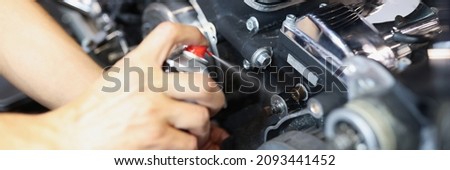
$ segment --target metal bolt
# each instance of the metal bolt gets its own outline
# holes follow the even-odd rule
[[[320,118],[324,116],[324,113],[323,108],[321,104],[322,103],[318,103],[320,102],[316,100],[310,100],[308,104],[308,107],[311,112],[311,116],[312,115],[316,118]]]
[[[264,68],[268,67],[271,63],[272,62],[272,58],[269,54],[269,53],[264,52],[266,53],[262,53],[259,55],[258,56],[256,60],[257,62],[256,61],[256,66],[261,67],[259,68]]]
[[[279,115],[286,116],[284,115],[288,114],[288,107],[286,103],[283,98],[279,95],[273,95],[271,99],[271,104],[272,114],[281,114]]]
[[[271,48],[269,47],[263,47],[265,48],[261,48],[255,51],[250,62],[252,67],[258,68],[262,68],[264,69],[268,67],[272,62],[272,55],[273,53]]]
[[[284,107],[282,103],[277,101],[278,102],[275,102],[272,106],[272,114],[278,114],[282,113],[284,108],[282,107]]]
[[[249,18],[246,23],[246,28],[247,26],[248,31],[253,32],[258,32],[259,30],[259,23],[258,19],[252,16],[252,17]]]
[[[288,14],[290,15],[287,15],[286,20],[287,22],[291,22],[291,23],[295,22],[297,18],[296,17],[296,16],[292,14]]]
[[[248,60],[244,60],[243,65],[244,69],[248,70],[251,69],[251,64]]]
[[[319,8],[322,8],[328,6],[328,4],[326,3],[321,3],[319,6]]]
[[[295,88],[292,91],[292,98],[298,103],[307,101],[309,98],[309,93],[306,87],[302,84],[297,84]]]

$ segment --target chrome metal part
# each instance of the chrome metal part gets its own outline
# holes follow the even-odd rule
[[[106,61],[113,63],[127,54],[130,50],[128,43],[122,30],[118,29],[115,22],[111,18],[105,11],[97,0],[59,0],[58,2],[70,8],[64,8],[60,11],[63,13],[63,21],[72,27],[79,42],[85,52],[104,57]]]
[[[373,61],[360,57],[346,59],[345,63],[348,67],[345,72],[348,89],[348,93],[350,101],[345,107],[332,111],[326,120],[325,133],[327,139],[332,140],[336,138],[343,138],[347,134],[341,134],[338,132],[340,124],[344,123],[356,132],[359,140],[345,140],[348,141],[353,141],[353,143],[341,144],[343,143],[335,143],[337,147],[343,147],[338,149],[356,149],[356,146],[362,144],[368,149],[395,149],[395,136],[393,131],[389,122],[393,122],[393,119],[389,110],[386,106],[375,99],[370,98],[372,97],[384,93],[395,85],[395,81],[388,71]],[[341,146],[349,146],[351,144],[352,148],[346,148]]]
[[[272,51],[271,47],[266,47],[258,49],[254,54],[253,54],[251,62],[250,60],[251,67],[255,68],[259,68],[264,69],[268,67],[272,62],[273,51]]]
[[[398,16],[403,16],[403,17],[407,16],[417,9],[417,8],[421,2],[421,0],[372,0],[373,1],[380,1],[374,10],[369,15],[364,18],[371,23],[381,23],[390,22],[394,21],[395,17]],[[400,8],[398,7],[401,6]]]
[[[305,2],[307,0],[262,0],[264,1],[258,0],[244,0],[245,3],[249,6],[258,11],[265,12],[272,12],[280,10],[291,6],[294,5]]]
[[[312,99],[308,101],[307,107],[308,109],[314,117],[319,118],[323,117],[325,114],[325,113],[324,109],[322,105],[318,100]]]
[[[367,149],[371,150],[382,149],[396,149],[396,139],[394,131],[391,124],[393,121],[391,114],[387,108],[375,100],[358,100],[350,103],[345,107],[334,111],[327,117],[325,128],[325,135],[330,141],[334,141],[335,147],[334,149]],[[347,138],[345,142],[342,141]],[[354,133],[348,133],[352,131]],[[339,139],[341,140],[334,140]]]
[[[361,57],[347,58],[345,63],[348,67],[345,72],[348,88],[349,102],[343,107],[332,111],[326,119],[325,130],[326,137],[336,149],[381,149],[385,150],[400,149],[417,149],[426,145],[423,141],[429,141],[430,139],[422,140],[421,136],[430,134],[429,131],[418,130],[420,126],[427,127],[429,123],[422,116],[419,109],[415,105],[415,96],[403,88],[395,79],[388,70],[374,61]]]
[[[197,0],[189,0],[189,1],[194,9],[197,13],[197,17],[199,21],[201,26],[201,30],[205,35],[208,39],[210,44],[210,47],[212,51],[215,55],[216,56],[220,58],[220,56],[217,45],[218,42],[217,31],[214,25],[210,22],[209,22],[198,3]]]
[[[176,69],[176,71],[181,72],[195,72],[204,73],[208,71],[207,64],[208,66],[208,61],[202,58],[200,58],[194,54],[190,52],[184,50],[184,48],[180,47],[177,49],[173,51],[175,51],[172,55],[166,62],[171,69]]]
[[[288,107],[286,102],[282,97],[278,95],[273,95],[271,99],[271,103],[272,113],[274,114],[278,114],[282,116],[286,116],[287,115],[289,111],[288,112]]]
[[[319,6],[319,8],[323,8],[329,5],[326,3],[321,3]]]
[[[178,2],[156,2],[149,5],[146,8],[143,15],[143,31],[145,36],[158,25],[163,22],[167,21],[189,25],[198,27],[202,27],[197,18],[197,14],[193,7],[189,3],[185,2],[181,2],[177,1]]]
[[[280,115],[280,117],[283,117],[290,113],[290,112],[295,111],[303,106],[305,102],[309,99],[309,92],[307,88],[302,84],[298,84],[289,92],[285,93],[281,93],[277,95],[272,96],[271,101],[271,103],[272,113]]]
[[[291,14],[290,14],[286,16],[286,18],[285,22],[294,23],[295,23],[295,22],[297,18],[295,15]]]
[[[102,12],[101,6],[100,5],[97,0],[58,0],[62,3],[70,7],[75,9],[80,12],[84,14],[92,17],[96,17],[100,15]]]
[[[268,138],[270,131],[279,129],[283,124],[289,120],[290,120],[304,116],[309,115],[311,114],[306,110],[302,110],[288,115],[282,118],[276,125],[268,127],[265,131],[264,136],[264,141],[270,140]]]
[[[352,8],[353,9],[363,16],[367,16],[371,14],[376,13],[388,0],[331,0],[330,3],[333,4],[337,3],[341,3]]]
[[[392,77],[391,73],[382,66],[371,60],[361,57],[353,57],[355,58],[347,59],[344,64],[348,67],[344,72],[346,77],[346,81],[348,93],[348,97],[350,100],[359,98],[367,96],[375,96],[380,93],[382,93],[393,87],[397,81]]]
[[[252,16],[253,17],[251,17],[247,20],[246,25],[247,30],[253,33],[255,33],[259,31],[259,23],[258,19]]]
[[[409,21],[403,21],[406,20],[404,17],[398,16],[396,19],[396,24],[392,31],[383,37],[385,41],[394,45],[390,45],[395,47],[396,43],[395,37],[394,39],[395,34],[399,34],[413,36],[429,36],[429,38],[433,38],[437,35],[442,31],[438,15],[438,11],[436,11],[431,8],[427,7],[422,3],[416,11],[420,16]]]
[[[395,67],[395,56],[393,52],[385,43],[374,26],[369,24],[356,13],[347,7],[342,5],[331,5],[319,9],[315,12],[306,15],[298,19],[294,22],[291,20],[286,20],[283,24],[281,32],[302,49],[312,56],[319,63],[330,72],[336,72],[343,68],[342,62],[345,58],[349,58],[360,55],[373,59],[380,62],[390,68]]]
[[[292,93],[292,98],[298,103],[302,102],[306,102],[309,99],[310,95],[309,97],[309,92],[307,88],[302,84],[297,84],[295,88],[293,89],[291,93]]]
[[[244,60],[243,63],[243,65],[244,69],[248,70],[252,68],[251,65],[251,64],[248,60]]]
[[[218,41],[217,37],[217,33],[214,25],[208,21],[197,1],[198,0],[190,0],[189,2],[185,1],[167,1],[155,2],[148,5],[144,12],[143,17],[143,28],[144,36],[146,35],[158,25],[163,22],[166,21],[174,22],[194,26],[200,29],[200,30],[208,40],[211,50],[215,56],[219,57],[217,45]]]
[[[105,13],[100,4],[97,0],[60,0],[61,3],[89,17],[90,18],[95,22],[95,26],[103,31],[107,32],[114,28],[115,24],[111,19],[108,14]]]

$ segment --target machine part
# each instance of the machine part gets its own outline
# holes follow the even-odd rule
[[[250,62],[252,68],[257,68],[264,69],[268,67],[272,62],[272,60],[273,52],[271,47],[266,47],[258,49],[254,54],[253,53],[252,60],[248,62]]]
[[[200,58],[205,58],[205,56],[208,52],[208,47],[206,46],[187,46],[185,49],[185,51],[191,53]]]
[[[288,115],[280,119],[276,125],[271,126],[267,127],[264,133],[264,141],[267,141],[271,139],[272,137],[273,136],[269,134],[273,131],[281,130],[279,129],[287,123],[287,122],[292,121],[296,119],[304,117],[311,116],[310,112],[309,111],[304,109]],[[315,127],[310,125],[312,124],[316,124],[316,122],[312,123],[308,122],[308,124],[311,124],[307,127],[312,128],[310,127],[314,128]]]
[[[284,98],[283,98],[279,95],[273,95],[271,99],[271,105],[272,113],[274,114],[278,114],[282,117],[286,116],[289,112],[289,107]]]
[[[352,10],[345,6],[339,4],[337,5],[330,5],[319,9],[298,19],[293,23],[291,19],[284,22],[281,32],[290,39],[298,44],[299,48],[306,50],[309,53],[326,68],[331,72],[336,72],[338,69],[343,67],[342,60],[357,55],[362,55],[380,62],[390,68],[395,67],[395,57],[392,51],[385,43],[374,26],[369,24],[356,13]]]
[[[122,30],[116,28],[116,24],[109,15],[105,13],[100,4],[97,0],[89,0],[85,1],[77,0],[61,0],[57,2],[76,10],[62,9],[63,16],[62,21],[71,27],[71,29],[74,33],[76,38],[80,43],[84,51],[92,56],[100,65],[104,65],[106,66],[117,61],[127,54],[130,50],[130,48]],[[80,14],[83,14],[87,17],[84,17]]]
[[[322,93],[308,100],[307,107],[308,109],[314,117],[319,118],[325,117],[327,115],[333,110],[342,106],[347,102],[347,100],[342,94],[330,93]]]
[[[83,44],[83,42],[87,42],[92,39],[99,39],[97,35],[101,31],[85,20],[83,16],[80,13],[70,9],[64,8],[60,10],[62,14],[62,19],[61,19],[63,24],[67,24],[71,29],[77,41],[82,43]],[[83,45],[82,44],[84,50],[87,52],[92,50],[94,48]],[[105,36],[101,38],[103,39],[107,36],[105,34]],[[93,37],[97,37],[98,38],[93,38]]]
[[[206,16],[208,21],[214,24],[218,32],[225,42],[230,44],[234,51],[239,52],[233,55],[241,56],[252,64],[253,57],[256,51],[264,47],[276,48],[279,41],[279,31],[275,29],[278,28],[286,17],[286,15],[294,13],[301,15],[305,14],[308,10],[318,6],[323,0],[316,1],[309,3],[296,4],[288,7],[282,10],[267,13],[256,11],[250,7],[243,1],[233,1],[233,4],[226,0],[217,0],[213,1],[207,0],[196,0],[199,6]],[[246,21],[252,16],[258,20],[260,32],[256,33],[252,33],[247,30],[246,25]],[[243,62],[241,60],[234,62]]]
[[[398,60],[400,61],[398,61],[396,66],[397,70],[399,70],[401,72],[405,70],[414,63],[411,60],[411,59],[404,57],[403,57]]]
[[[297,84],[295,88],[294,88],[289,92],[287,92],[272,96],[271,101],[271,103],[272,113],[280,115],[280,117],[283,117],[290,113],[290,112],[301,109],[304,104],[309,98],[309,92],[307,88],[303,85],[301,84]]]
[[[253,33],[257,33],[259,30],[259,21],[256,19],[258,18],[256,18],[252,16],[253,17],[251,17],[247,20],[246,25],[247,30]]]
[[[405,17],[399,16],[395,17],[395,25],[391,32],[384,35],[384,39],[391,47],[394,51],[401,54],[404,49],[410,48],[410,46],[403,46],[406,44],[416,44],[425,43],[430,41],[436,37],[441,31],[440,21],[439,20],[437,11],[430,8],[423,4],[420,4],[416,10],[410,15]],[[401,43],[400,45],[397,43]],[[411,51],[415,49],[409,50]]]
[[[244,0],[245,3],[249,6],[258,11],[265,12],[272,12],[276,11],[289,7],[293,5],[299,4],[305,2],[305,0]]]
[[[220,56],[217,45],[218,41],[217,33],[215,25],[213,23],[209,22],[202,9],[198,3],[197,0],[189,0],[189,1],[196,12],[197,14],[197,18],[200,23],[200,25],[204,34],[208,39],[210,44],[209,46],[216,57],[220,58]]]
[[[362,57],[354,57],[346,60],[345,64],[347,68],[344,72],[346,76],[346,82],[348,89],[348,96],[349,100],[351,100],[367,96],[373,96],[378,94],[383,93],[394,87],[396,82],[389,71],[385,69],[380,65],[376,63],[366,59]]]
[[[440,144],[441,149],[450,150],[450,135],[448,132],[449,127],[450,129],[450,124],[447,122],[450,122],[450,111],[449,113],[450,107],[450,101],[447,101],[443,103],[438,110],[438,118],[437,120],[439,128]]]
[[[303,64],[298,61],[295,57],[290,54],[289,54],[287,58],[287,62],[299,73],[303,75],[311,85],[315,87],[318,86],[319,78],[319,77],[310,70]]]
[[[149,4],[144,11],[142,19],[143,25],[143,35],[146,36],[152,30],[161,23],[167,21],[189,25],[200,27],[200,24],[197,18],[197,14],[193,7],[189,3],[185,1],[165,1],[163,2],[157,2]]]
[[[386,69],[374,61],[361,57],[347,58],[345,63],[348,67],[345,72],[348,88],[348,92],[350,101],[342,108],[332,111],[326,120],[325,130],[325,134],[328,140],[338,149],[356,149],[360,148],[373,149],[418,149],[424,145],[424,141],[428,141],[429,139],[424,140],[424,136],[428,135],[430,131],[426,132],[422,129],[427,129],[429,122],[420,112],[417,105],[417,97],[400,85]]]
[[[322,8],[328,6],[328,4],[326,3],[321,3],[319,6],[319,8]]]
[[[189,2],[182,0],[175,1],[165,1],[152,3],[146,7],[143,16],[143,33],[145,37],[148,33],[161,23],[165,21],[175,22],[198,27],[209,41],[211,50],[216,56],[220,56],[218,52],[217,45],[218,41],[217,37],[217,33],[214,25],[207,20],[202,10],[199,6],[196,0],[190,0]]]
[[[379,23],[390,22],[394,20],[396,16],[402,16],[404,17],[409,15],[414,11],[415,11],[420,4],[422,0],[373,0],[376,1],[383,1],[378,6],[375,11],[366,17],[366,20],[371,23],[376,24],[374,23]],[[401,8],[398,7],[401,6]]]
[[[295,22],[297,18],[295,15],[291,14],[290,14],[286,16],[285,22],[294,23],[295,23]]]
[[[131,50],[128,44],[122,31],[114,31],[107,35],[106,36],[104,41],[98,44],[95,44],[92,48],[97,47],[88,53],[90,53],[96,56],[107,56],[107,59],[109,63],[114,63],[130,52]]]
[[[310,134],[298,131],[292,131],[281,135],[265,143],[260,147],[259,146],[258,150],[323,150],[327,149],[327,144],[318,138]]]
[[[367,21],[373,24],[380,23],[390,22],[394,20],[396,16],[406,16],[412,13],[419,5],[421,1],[419,0],[330,0],[330,4],[341,3],[350,7],[358,13],[363,16],[364,16]],[[401,8],[397,7],[401,6]]]
[[[4,112],[9,111],[13,109],[19,105],[24,103],[29,102],[29,100],[27,96],[12,85],[5,79],[4,78],[0,76],[0,112]]]
[[[244,60],[243,63],[243,65],[244,69],[249,70],[252,68],[251,64],[248,60]]]
[[[384,105],[377,101],[365,101],[361,100],[359,101],[355,101],[348,105],[344,108],[333,111],[326,119],[325,132],[326,137],[331,141],[335,149],[350,149],[365,148],[371,150],[375,150],[379,149],[388,150],[396,149],[397,139],[392,125],[397,123],[389,111]],[[352,130],[355,133],[351,133]]]
[[[277,4],[288,1],[286,0],[256,0],[256,2],[263,4]]]
[[[291,96],[297,103],[306,102],[309,98],[309,92],[307,88],[302,84],[297,84],[295,88],[293,89],[291,93],[292,93]]]
[[[181,47],[175,50],[170,57],[166,62],[168,64],[169,70],[166,70],[166,72],[198,72],[203,73],[208,71],[208,61],[200,56],[192,52],[192,47],[193,46],[185,48]]]
[[[101,30],[107,32],[111,31],[115,26],[115,22],[111,20],[110,16],[104,12],[98,0],[59,0],[60,3],[67,6],[72,9],[74,9],[82,14],[86,15],[89,18],[93,21],[94,21],[96,27]]]
[[[364,136],[358,129],[365,126],[370,127],[369,132],[376,134],[381,124],[369,121],[367,117],[379,116],[381,111],[389,115],[378,119],[390,117],[394,120],[386,129],[393,130],[396,143],[395,147],[399,149],[416,148],[419,139],[433,141],[434,135],[422,135],[422,131],[427,131],[426,121],[420,115],[430,117],[434,114],[427,111],[435,105],[418,103],[415,95],[410,96],[398,83],[404,78],[403,73],[395,73],[395,80],[392,86],[391,78],[377,90],[378,85],[372,85],[383,81],[384,75],[378,69],[388,71],[382,66],[372,69],[372,64],[380,64],[375,62],[368,64],[364,62],[360,65],[369,67],[355,78],[351,76],[345,77],[341,73],[349,69],[360,71],[360,67],[349,66],[342,60],[363,56],[367,59],[366,55],[357,53],[351,49],[352,55],[337,60],[344,67],[335,69],[332,60],[327,58],[316,59],[317,54],[307,45],[289,37],[279,32],[283,22],[300,23],[295,16],[304,16],[311,11],[321,7],[325,16],[319,16],[325,27],[333,31],[340,40],[353,36],[350,32],[346,38],[342,36],[343,32],[362,28],[353,19],[355,13],[359,15],[364,14],[363,9],[368,9],[369,16],[383,14],[374,11],[381,11],[384,6],[372,6],[376,0],[359,0],[367,3],[366,8],[350,7],[353,12],[344,13],[340,8],[329,10],[333,5],[326,0],[307,1],[272,12],[261,12],[240,1],[218,0],[197,0],[190,9],[201,13],[201,17],[191,17],[200,23],[199,18],[203,19],[200,27],[211,42],[217,44],[224,61],[232,65],[243,61],[248,70],[235,69],[236,75],[250,73],[250,79],[234,76],[227,77],[224,86],[230,89],[238,89],[241,84],[257,82],[257,88],[270,83],[275,86],[275,90],[262,88],[253,94],[226,93],[228,108],[222,111],[215,119],[233,135],[233,145],[230,149],[254,149],[262,143],[263,137],[270,139],[280,137],[295,136],[289,131],[296,130],[321,138],[323,123],[327,123],[327,117],[332,116],[336,108],[341,108],[363,120],[361,126],[355,127],[350,123],[340,122],[334,126],[336,136],[329,139],[329,144],[341,149],[368,149]],[[412,34],[403,34],[404,29],[416,24],[423,26],[431,26],[430,30],[434,29],[431,23],[417,18],[432,19],[432,15],[402,15],[395,23],[396,28],[391,31],[394,23],[376,24],[381,33],[368,31],[365,36],[381,36],[385,45],[391,49],[395,60],[395,68],[410,73],[413,80],[408,85],[423,93],[416,94],[422,99],[432,98],[436,95],[446,96],[445,76],[437,77],[430,72],[447,72],[433,70],[435,66],[428,67],[425,55],[420,54],[427,49],[426,44],[414,44],[428,41],[434,37],[427,35],[427,27],[418,27],[420,32]],[[124,28],[126,37],[135,36],[138,31],[133,27],[142,28],[140,20],[143,8],[154,2],[159,2],[165,5],[182,1],[178,0],[165,1],[161,0],[151,0],[147,1],[129,0],[118,3],[114,1],[98,0],[106,7],[104,11],[111,15],[111,20],[117,22],[117,28]],[[312,98],[306,102],[299,102],[301,97],[291,100],[295,105],[285,113],[297,114],[301,108],[306,114],[293,118],[288,114],[284,117],[277,114],[270,114],[269,99],[274,94],[279,94],[280,100],[286,102],[279,92],[279,88],[283,88],[302,81],[308,89]],[[256,63],[253,55],[263,47],[270,47],[273,52],[269,68],[256,70],[252,65]],[[203,61],[197,60],[197,51],[180,51],[179,55],[183,55],[183,63],[178,60],[171,60],[173,65],[188,68]],[[105,29],[89,23],[96,30],[86,37],[94,40],[100,37],[109,37],[114,30],[106,32],[101,36],[97,33]],[[246,27],[246,21],[252,16],[258,20],[259,28],[257,32],[249,32]],[[258,4],[278,6],[289,1],[280,0],[255,0]],[[355,81],[350,89],[352,98],[345,107],[347,89],[344,83]],[[300,141],[308,136],[283,140],[290,146],[294,142],[299,141],[299,145],[310,147]],[[280,124],[267,134],[263,133],[267,127]],[[349,26],[342,29],[339,21],[348,21]],[[431,62],[442,63],[443,58],[431,58]],[[230,81],[235,81],[248,80],[247,82],[231,85]],[[118,58],[113,52],[103,51],[113,58]],[[85,42],[87,48],[99,41]],[[334,44],[320,44],[324,50]],[[138,21],[131,24],[130,16],[136,17]],[[81,15],[81,21],[89,19],[89,15]],[[355,109],[352,105],[363,108],[363,112]],[[335,82],[340,89],[331,88]],[[384,39],[388,34],[393,34],[392,38]],[[182,69],[174,69],[178,71],[198,71]],[[133,43],[139,43],[141,36],[138,37]],[[98,51],[108,46],[102,44]],[[296,35],[291,30],[287,35]],[[305,143],[320,143],[313,140]],[[438,85],[431,87],[427,85],[434,83]],[[334,16],[329,20],[327,13]],[[376,139],[377,143],[386,139]],[[374,82],[373,77],[381,79]],[[207,35],[215,35],[215,39]],[[182,9],[189,9],[189,5]],[[268,75],[275,72],[277,75]],[[108,16],[102,20],[107,21]],[[351,43],[341,43],[347,45]],[[198,54],[202,54],[201,49]],[[419,106],[420,110],[415,109]]]
[[[75,9],[83,14],[87,15],[91,17],[96,17],[102,14],[102,9],[100,5],[97,0],[59,0],[61,3],[66,5],[74,9]]]
[[[368,16],[377,12],[388,0],[330,0],[329,4],[334,4],[341,3],[349,7],[350,7],[358,13],[363,16]]]

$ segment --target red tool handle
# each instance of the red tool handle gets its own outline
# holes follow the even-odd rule
[[[184,49],[187,51],[192,53],[201,58],[205,58],[205,54],[207,54],[207,52],[209,56],[208,49],[208,47],[206,46],[188,46]]]

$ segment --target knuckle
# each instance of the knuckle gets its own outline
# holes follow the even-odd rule
[[[209,111],[207,108],[201,107],[199,110],[198,114],[199,118],[199,120],[201,123],[202,124],[209,122],[210,118]]]
[[[158,142],[156,141],[163,139],[166,134],[165,128],[164,128],[157,126],[158,127],[153,127],[153,129],[149,135],[147,136],[149,136],[149,140],[152,141]]]
[[[148,112],[150,116],[159,115],[161,114],[161,107],[157,105],[159,104],[156,103],[152,103],[148,104],[147,108],[147,112]]]

